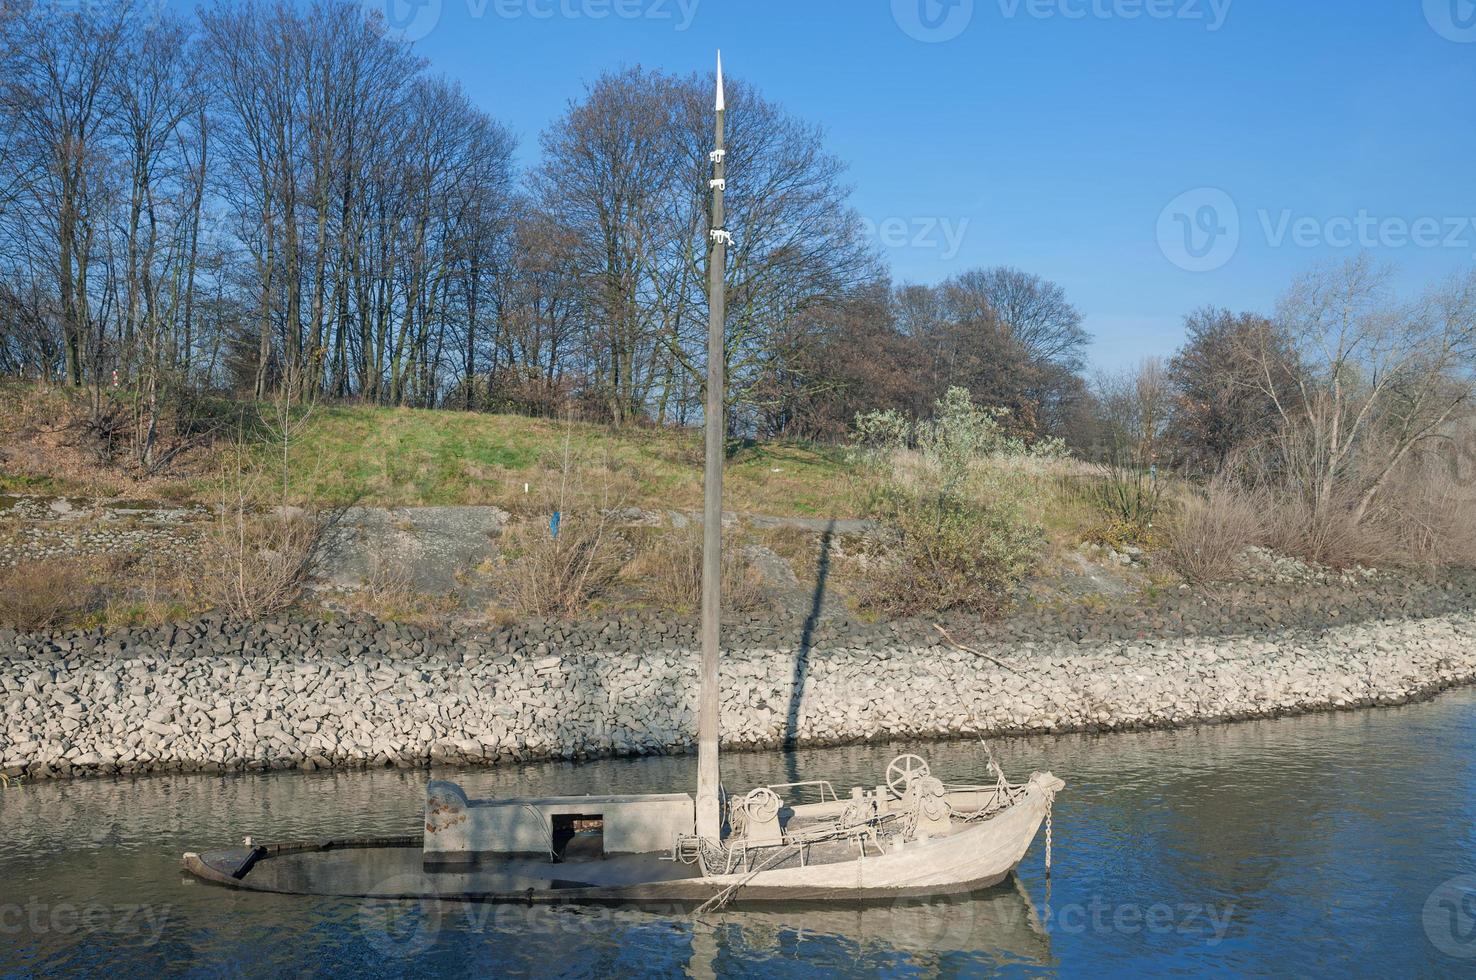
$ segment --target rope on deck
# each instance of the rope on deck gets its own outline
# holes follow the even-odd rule
[[[740,889],[750,883],[755,877],[801,849],[802,845],[791,845],[779,849],[767,860],[738,880],[723,889],[696,909],[693,914],[693,918],[699,918],[711,912],[719,910],[729,903]]]

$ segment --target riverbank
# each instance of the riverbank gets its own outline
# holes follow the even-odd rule
[[[686,752],[695,729],[697,653],[687,626],[649,622],[533,625],[487,633],[441,632],[367,620],[270,622],[246,625],[210,618],[195,623],[109,634],[0,634],[0,688],[7,708],[0,731],[0,763],[6,776],[39,779],[86,775],[477,764]],[[1476,614],[1468,607],[1431,614],[1230,632],[1171,630],[1148,636],[1134,626],[1088,630],[1079,638],[1043,630],[1030,640],[1003,629],[969,635],[971,654],[948,645],[923,623],[786,631],[754,625],[734,627],[723,667],[723,732],[729,748],[754,748],[995,734],[1122,730],[1178,726],[1408,702],[1476,679]]]

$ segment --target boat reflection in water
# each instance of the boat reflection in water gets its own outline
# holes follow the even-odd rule
[[[1000,966],[1049,967],[1053,964],[1049,934],[1022,883],[1016,878],[987,891],[947,898],[903,900],[890,904],[849,907],[808,905],[736,907],[695,923],[688,976],[714,977],[731,971],[719,970],[716,960],[726,954],[741,962],[754,963],[773,958],[791,961],[813,950],[821,961],[895,959],[917,972],[966,962],[976,968],[983,959]]]
[[[409,963],[451,948],[503,947],[502,937],[545,951],[541,966],[551,973],[622,972],[635,967],[648,974],[680,973],[698,977],[762,972],[762,964],[803,962],[902,967],[926,975],[985,965],[1050,970],[1056,965],[1042,915],[1019,879],[1012,878],[994,889],[946,898],[906,899],[881,904],[769,903],[730,907],[717,914],[692,918],[689,905],[604,906],[488,903],[426,899],[365,899],[355,904],[356,933],[382,962]]]

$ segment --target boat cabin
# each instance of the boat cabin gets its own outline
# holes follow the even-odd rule
[[[433,780],[426,789],[424,863],[427,870],[444,870],[477,865],[483,858],[538,857],[560,862],[620,855],[670,852],[676,839],[693,833],[696,806],[691,794],[623,795],[471,800],[457,784]]]

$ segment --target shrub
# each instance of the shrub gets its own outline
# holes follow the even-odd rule
[[[220,510],[216,522],[202,540],[195,591],[199,600],[239,618],[252,619],[277,613],[298,603],[321,559],[330,533],[342,511],[326,512],[285,508],[256,514],[240,503]]]
[[[79,561],[38,560],[25,562],[9,568],[0,569],[0,624],[20,629],[37,630],[57,626],[79,615],[95,610],[100,603],[100,592],[86,567]]]
[[[1272,510],[1272,525],[1268,543],[1277,550],[1329,566],[1432,565],[1465,565],[1476,562],[1476,491],[1437,456],[1415,454],[1395,469],[1373,505],[1360,516],[1359,479],[1355,476],[1336,485],[1328,500],[1317,504],[1304,493],[1279,500]]]
[[[934,418],[917,426],[916,438],[920,452],[949,472],[959,472],[973,462],[995,454],[1013,454],[1024,447],[1015,445],[1005,435],[998,420],[1010,414],[1004,409],[985,409],[975,405],[967,389],[953,387],[936,403]]]
[[[701,605],[703,558],[703,527],[695,523],[683,528],[663,532],[632,564],[631,570],[643,591],[664,608],[673,612],[685,614],[699,610]],[[725,541],[722,559],[722,596],[724,612],[744,612],[759,606],[762,596],[762,584],[756,570],[752,568],[735,542]]]
[[[1218,478],[1210,484],[1205,494],[1191,497],[1166,522],[1166,542],[1160,555],[1173,569],[1189,581],[1200,583],[1227,580],[1236,573],[1236,559],[1248,548],[1261,542],[1265,534],[1265,518],[1268,502],[1262,495],[1237,489],[1227,481]]]
[[[1300,496],[1287,496],[1273,500],[1266,514],[1265,544],[1272,550],[1316,564],[1337,568],[1359,565],[1372,567],[1402,563],[1401,550],[1394,536],[1371,520],[1360,521],[1352,504],[1317,505]]]
[[[958,485],[947,486],[933,468],[934,486],[892,485],[883,494],[876,512],[887,530],[887,538],[880,550],[869,557],[861,574],[860,605],[866,609],[893,615],[961,609],[986,615],[996,614],[1007,606],[1015,589],[1037,564],[1045,544],[1044,531],[1025,516],[1026,491],[1024,482],[1000,467],[971,473],[971,494],[960,493]]]
[[[884,458],[907,445],[912,435],[912,425],[906,417],[896,410],[888,409],[858,414],[855,419],[852,444],[858,455],[865,459]]]
[[[509,609],[525,617],[548,618],[573,617],[581,614],[615,582],[625,562],[627,548],[606,510],[563,514],[558,535],[552,535],[548,526],[536,520],[517,525],[504,534],[499,578]]]
[[[977,407],[966,389],[952,388],[936,404],[933,419],[909,428],[896,413],[875,413],[857,418],[857,434],[865,455],[878,480],[871,509],[885,530],[884,543],[862,559],[858,600],[862,608],[892,615],[960,609],[992,615],[1004,607],[1021,580],[1033,569],[1045,546],[1045,531],[1026,515],[1030,483],[1018,464],[1037,453],[1020,441],[1007,437],[1000,423],[1007,411]],[[1043,445],[1040,458],[1059,456],[1059,443]]]
[[[1476,490],[1465,474],[1455,470],[1450,461],[1437,458],[1416,458],[1401,471],[1389,491],[1390,502],[1374,516],[1374,523],[1391,536],[1407,561],[1430,565],[1476,565]]]
[[[922,456],[944,469],[946,475],[961,474],[970,464],[993,457],[1057,459],[1067,455],[1064,440],[1049,439],[1030,444],[1007,435],[1001,423],[1011,413],[1005,408],[985,408],[975,404],[969,390],[954,386],[935,403],[933,419],[913,425],[899,411],[889,410],[858,414],[854,422],[853,449],[863,462],[885,466],[897,452],[914,445]]]
[[[1102,478],[1089,485],[1092,498],[1098,510],[1109,522],[1136,527],[1145,533],[1152,528],[1161,508],[1164,494],[1164,485],[1160,480],[1155,467],[1139,465],[1127,457],[1114,457],[1105,464]]]

